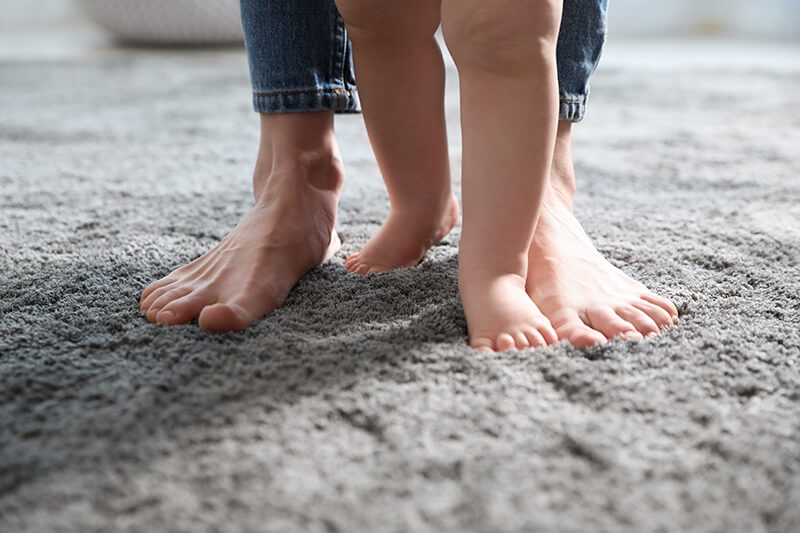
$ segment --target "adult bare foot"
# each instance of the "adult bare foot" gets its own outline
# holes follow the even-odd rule
[[[565,202],[551,193],[545,203],[531,246],[528,260],[527,291],[531,298],[549,319],[561,339],[579,347],[587,347],[616,337],[624,339],[639,339],[659,332],[661,328],[673,325],[678,316],[677,309],[669,300],[656,295],[607,261],[596,249]]]
[[[528,262],[527,289],[530,296],[549,319],[561,339],[566,339],[575,346],[586,347],[617,337],[624,339],[638,339],[657,333],[662,328],[673,324],[679,316],[673,302],[652,293],[649,289],[609,263],[597,250],[572,212],[576,183],[571,151],[571,121],[559,121],[550,179],[551,189],[547,195],[529,252]]]
[[[403,266],[415,266],[429,249],[444,238],[456,224],[459,216],[459,206],[456,198],[451,192],[445,201],[437,201],[435,205],[425,206],[426,197],[421,196],[417,204],[404,207],[393,205],[391,211],[381,227],[368,241],[361,250],[347,257],[344,264],[349,271],[360,274],[389,270]]]
[[[344,177],[343,168],[333,134],[332,112],[287,115],[262,115],[262,139],[254,175],[255,205],[230,234],[209,252],[148,286],[141,296],[140,307],[150,321],[173,325],[185,323],[197,317],[200,327],[212,331],[239,331],[281,305],[292,288],[310,269],[331,257],[341,245],[334,230],[337,203]]]

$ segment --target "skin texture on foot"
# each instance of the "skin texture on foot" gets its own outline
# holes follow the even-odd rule
[[[196,318],[200,327],[212,331],[237,331],[245,328],[282,304],[292,288],[309,270],[333,256],[342,245],[334,230],[338,200],[344,178],[344,170],[333,133],[333,112],[261,115],[261,140],[253,181],[256,204],[230,234],[209,252],[148,286],[140,297],[140,308],[149,321],[172,325],[187,323]]]
[[[678,316],[677,310],[672,302],[651,292],[642,284],[632,279],[605,259],[595,248],[583,229],[566,204],[552,193],[546,201],[529,251],[527,281],[528,294],[550,320],[560,339],[582,348],[615,338],[628,339],[640,339],[657,333],[663,328],[674,324]]]
[[[470,345],[485,352],[543,346],[555,342],[557,338],[549,322],[525,292],[527,255],[546,188],[554,149],[557,125],[558,95],[555,49],[561,6],[560,2],[483,2],[479,0],[444,0],[442,4],[442,28],[445,39],[459,72],[461,101],[462,149],[462,194],[464,215],[459,255],[459,289],[467,323]]]
[[[293,286],[312,268],[334,255],[341,245],[333,229],[336,192],[318,190],[307,184],[266,182],[266,198],[253,207],[232,232],[210,251],[147,287],[141,296],[140,308],[149,321],[172,325],[186,323],[197,317],[199,326],[210,331],[237,331],[245,328],[282,304]]]
[[[558,337],[548,320],[529,297],[525,290],[525,279],[517,274],[480,268],[459,267],[459,288],[468,326],[469,342],[472,347],[486,353],[515,349],[519,350],[546,346],[558,342]]]
[[[346,258],[344,265],[351,272],[362,274],[389,270],[400,267],[417,265],[427,251],[446,236],[456,224],[459,214],[458,200],[451,194],[445,206],[427,209],[423,207],[412,207],[407,210],[403,210],[393,207],[380,229],[371,237],[362,249]]]

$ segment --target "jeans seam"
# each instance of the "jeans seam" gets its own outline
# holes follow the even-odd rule
[[[336,8],[334,6],[332,10],[334,21],[334,34],[332,37],[338,48],[339,53],[334,57],[338,58],[338,65],[334,59],[333,72],[333,82],[342,84],[342,87],[346,87],[344,76],[345,62],[346,64],[347,39],[346,30],[343,21]],[[337,80],[334,76],[337,71],[340,77]]]
[[[340,77],[342,86],[346,88],[347,84],[345,76],[345,69],[347,61],[348,43],[348,38],[346,28],[343,28],[343,37],[341,47],[341,55],[340,64],[341,62]]]
[[[345,94],[350,95],[356,92],[356,89],[336,88],[330,89],[303,90],[285,91],[261,92],[253,92],[253,95],[259,97],[283,96],[306,95],[312,95],[332,93],[337,94]]]

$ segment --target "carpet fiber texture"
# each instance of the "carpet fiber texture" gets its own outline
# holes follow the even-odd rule
[[[192,325],[172,327],[150,324],[138,313],[138,295],[148,283],[207,250],[230,230],[249,207],[257,133],[243,52],[142,51],[101,54],[63,61],[0,64],[0,532],[33,531],[293,531],[800,532],[800,258],[799,69],[745,66],[600,64],[587,119],[576,128],[575,154],[580,190],[576,210],[598,247],[614,264],[679,304],[680,324],[645,342],[615,342],[582,351],[563,343],[545,349],[484,355],[469,349],[456,283],[458,227],[416,267],[363,277],[347,273],[342,263],[378,226],[389,207],[359,116],[341,116],[336,124],[348,171],[338,226],[345,247],[333,260],[307,274],[282,307],[240,334],[209,334]],[[447,91],[455,169],[460,161],[455,82]]]

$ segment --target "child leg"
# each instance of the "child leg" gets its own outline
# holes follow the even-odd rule
[[[494,0],[442,0],[442,23],[445,39],[459,71],[461,85],[463,152],[462,195],[464,215],[459,261],[459,286],[467,320],[471,345],[485,351],[542,346],[556,341],[555,332],[525,291],[528,253],[547,183],[554,148],[558,114],[558,93],[555,52],[561,9],[561,0]]]
[[[451,190],[444,111],[444,67],[441,53],[434,37],[440,18],[440,3],[429,0],[378,1],[362,0],[337,0],[337,6],[344,19],[352,43],[358,86],[368,133],[389,194],[391,210],[387,220],[360,252],[349,257],[345,263],[348,270],[362,274],[417,264],[429,247],[443,238],[457,222],[458,204]]]

